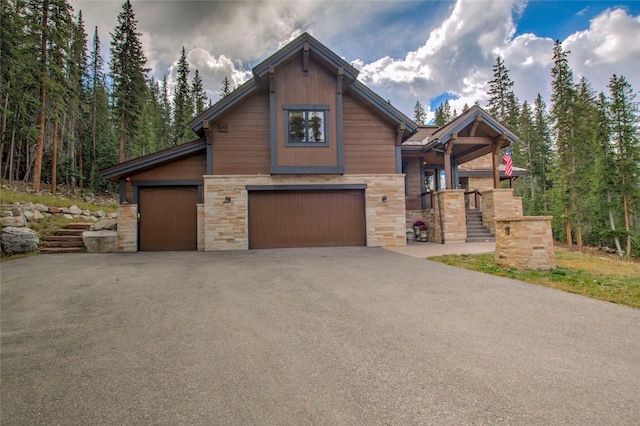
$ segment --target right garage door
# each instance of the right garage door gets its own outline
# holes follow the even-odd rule
[[[366,245],[364,190],[318,190],[314,191],[249,191],[249,248],[316,247],[349,246],[362,246]]]

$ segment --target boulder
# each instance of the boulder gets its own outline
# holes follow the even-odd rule
[[[33,210],[33,217],[35,220],[39,220],[44,219],[45,216],[44,216],[42,212],[36,209],[37,210]]]
[[[22,214],[22,209],[18,207],[12,207],[10,210],[13,216],[21,216]]]
[[[72,215],[67,213],[68,214],[63,214],[63,217],[70,220],[72,220],[75,218]]]
[[[33,210],[25,210],[23,213],[24,217],[30,222],[34,220],[34,215]]]
[[[36,208],[34,209],[43,213],[44,212],[48,212],[49,210],[49,208],[42,204],[38,203],[33,206]]]
[[[74,215],[82,215],[82,210],[78,207],[74,205],[73,205],[69,207],[68,212],[69,214]]]
[[[29,202],[22,204],[22,207],[23,211],[31,211],[35,209],[35,207],[33,203]]]
[[[116,231],[102,230],[100,231],[85,231],[82,235],[83,243],[86,248],[87,252],[94,253],[114,253],[118,251],[118,235]]]
[[[39,245],[39,238],[37,233],[30,229],[23,227],[15,227],[7,226],[2,228],[1,243],[3,253],[12,254],[31,252],[37,250]]]
[[[26,221],[25,217],[21,214],[17,215],[19,216],[4,217],[0,217],[0,224],[4,227],[22,227],[26,226]]]
[[[14,214],[10,211],[8,210],[4,210],[0,212],[0,217],[12,217],[13,215]]]
[[[105,230],[117,230],[117,219],[102,219],[92,226],[92,230],[96,231]]]

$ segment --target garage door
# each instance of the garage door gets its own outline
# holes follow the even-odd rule
[[[249,248],[319,247],[346,246],[365,246],[365,206],[363,190],[321,190],[317,191],[249,191]]]
[[[146,187],[140,188],[139,203],[140,221],[139,225],[140,251],[185,250],[197,250],[197,202],[198,192],[196,186],[172,186],[170,187]]]

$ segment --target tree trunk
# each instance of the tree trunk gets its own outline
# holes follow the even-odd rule
[[[609,217],[611,230],[614,231],[614,239],[618,255],[622,258],[623,254],[619,239],[617,235],[615,235],[616,228],[615,227],[615,223],[613,215],[613,211],[609,207]],[[610,206],[611,203],[611,195],[610,190],[607,190],[607,199]]]
[[[7,115],[9,99],[9,92],[11,81],[8,81],[4,100],[3,105],[2,115],[0,127],[0,173],[2,170],[2,163],[4,151],[5,137],[6,129]]]
[[[94,81],[93,93],[92,112],[91,135],[91,144],[92,148],[91,159],[91,168],[90,183],[92,190],[95,190],[95,182],[96,156],[96,138],[97,128],[96,105],[97,104],[95,83]]]
[[[123,164],[125,158],[124,154],[125,138],[125,125],[124,110],[122,110],[120,120],[120,139],[119,158],[119,162]]]
[[[44,0],[43,5],[41,57],[41,75],[40,88],[39,125],[39,134],[37,142],[37,146],[35,160],[33,182],[33,187],[35,191],[40,191],[43,148],[44,144],[45,122],[46,90],[47,68],[47,46],[48,24],[48,20],[49,0]]]
[[[78,169],[79,167],[78,174],[79,175],[78,184],[79,188],[82,189],[83,185],[84,170],[83,163],[83,126],[82,107],[80,107],[80,115],[78,121],[78,145],[77,149],[78,157]]]
[[[59,126],[57,116],[54,120],[53,126],[52,149],[52,154],[51,177],[51,191],[52,195],[56,195],[57,187],[57,164],[58,130]]]

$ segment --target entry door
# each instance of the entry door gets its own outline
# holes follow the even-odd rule
[[[168,187],[144,187],[140,189],[139,198],[140,221],[139,223],[140,251],[168,251],[197,250],[197,210],[198,192],[196,186],[170,186]]]

